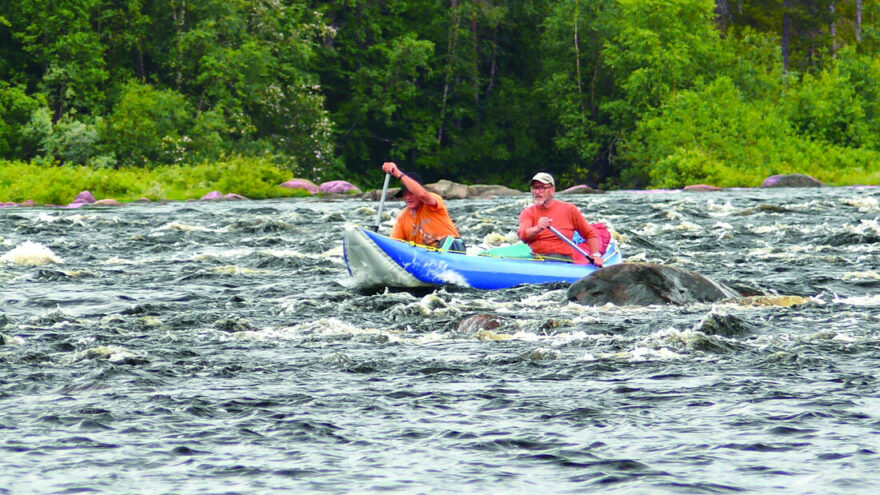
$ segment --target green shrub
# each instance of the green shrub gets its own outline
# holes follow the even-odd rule
[[[261,199],[278,197],[307,196],[308,192],[278,187],[281,183],[291,178],[289,173],[277,167],[268,159],[251,159],[239,157],[233,157],[223,161],[192,166],[182,165],[163,165],[152,169],[133,167],[115,169],[67,165],[59,165],[55,162],[42,163],[34,162],[0,162],[0,201],[22,202],[29,199],[41,204],[67,204],[80,192],[88,189],[97,199],[112,198],[124,202],[144,198],[152,200],[176,200],[197,199],[212,191],[218,191],[224,194],[235,193],[251,199]]]
[[[839,146],[798,134],[779,107],[766,102],[746,102],[730,79],[723,77],[702,88],[680,92],[668,100],[660,112],[643,119],[622,146],[622,158],[633,165],[621,178],[642,187],[677,188],[691,184],[704,183],[721,187],[743,186],[748,187],[758,186],[767,176],[786,173],[804,173],[830,184],[843,184],[841,177],[862,177],[862,183],[871,183],[880,165],[880,153],[871,150]]]

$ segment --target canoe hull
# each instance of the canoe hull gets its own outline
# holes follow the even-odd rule
[[[526,284],[537,284],[555,282],[574,282],[598,270],[594,265],[580,265],[559,262],[471,255],[438,251],[393,239],[356,226],[348,226],[344,236],[344,252],[349,271],[359,286],[420,287],[450,284],[481,289],[501,289]],[[604,257],[606,266],[621,262],[622,256],[613,241]]]

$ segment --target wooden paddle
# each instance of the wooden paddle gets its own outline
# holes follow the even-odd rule
[[[382,218],[382,213],[390,181],[391,175],[386,173],[378,209],[376,225],[374,232],[378,232],[381,224]]]
[[[585,257],[588,262],[592,263],[592,256],[590,255],[579,246],[570,239],[569,239],[556,229],[552,226],[548,225],[547,227],[550,231],[576,251]]]

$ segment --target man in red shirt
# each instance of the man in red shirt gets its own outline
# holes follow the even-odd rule
[[[390,237],[418,244],[437,247],[444,250],[459,251],[464,251],[465,247],[440,195],[428,191],[422,186],[421,181],[417,174],[405,174],[392,162],[385,162],[382,167],[383,171],[400,180],[403,187],[398,194],[403,196],[406,206],[398,215]]]
[[[586,252],[590,254],[590,262],[600,267],[604,264],[601,255],[605,244],[598,233],[584,218],[576,206],[570,203],[554,199],[555,181],[550,174],[542,172],[535,175],[530,182],[530,186],[534,204],[523,209],[519,218],[518,237],[529,245],[533,253],[550,257],[554,256],[572,258],[575,262],[585,263],[583,256],[549,230],[549,225],[571,240],[576,231],[585,239]]]

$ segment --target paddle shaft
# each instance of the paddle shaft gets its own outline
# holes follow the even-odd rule
[[[375,231],[378,232],[379,228],[381,224],[383,208],[386,197],[391,175],[386,173],[378,209],[376,225]]]
[[[585,251],[579,246],[569,239],[551,225],[546,227],[554,234],[571,247],[582,255],[592,264],[592,256]]]

